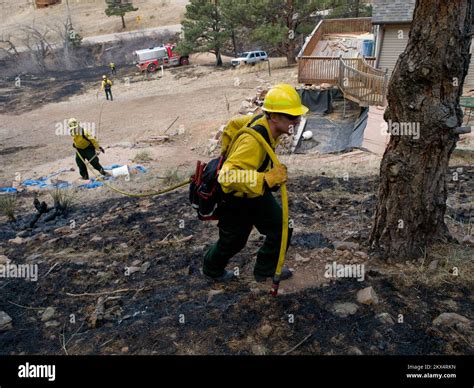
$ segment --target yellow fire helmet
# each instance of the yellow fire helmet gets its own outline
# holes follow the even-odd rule
[[[75,129],[79,127],[79,122],[74,118],[70,118],[67,123],[70,130],[71,130]]]
[[[262,109],[267,112],[282,113],[294,116],[301,116],[308,112],[309,109],[301,103],[301,99],[294,87],[288,84],[278,84],[271,88],[266,95]]]

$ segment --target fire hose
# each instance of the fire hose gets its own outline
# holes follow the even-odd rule
[[[288,198],[286,185],[282,183],[281,188],[282,216],[282,233],[279,257],[271,288],[270,294],[273,296],[277,296],[279,288],[281,272],[285,261],[288,237]],[[145,193],[129,193],[119,189],[103,181],[104,185],[114,191],[126,196],[138,198],[160,195],[174,190],[181,187],[185,186],[191,182],[191,178],[188,179],[175,185],[162,190]],[[274,151],[260,134],[254,130],[243,128],[235,134],[233,141],[239,136],[244,133],[249,134],[255,138],[268,154],[275,167],[281,164]],[[89,168],[88,164],[79,153],[78,151],[75,151],[84,164]],[[91,169],[95,176],[99,176]]]

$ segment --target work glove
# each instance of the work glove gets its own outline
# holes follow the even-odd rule
[[[284,184],[287,180],[287,168],[285,165],[281,164],[274,167],[264,175],[264,179],[267,184],[269,188],[273,188],[274,186]]]
[[[103,153],[105,153],[105,150],[101,147],[99,147],[99,150]]]

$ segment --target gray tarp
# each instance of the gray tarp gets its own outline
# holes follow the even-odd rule
[[[367,123],[368,109],[366,108],[361,113],[356,121],[332,121],[320,114],[307,115],[307,121],[304,131],[310,130],[313,134],[312,140],[304,140],[300,138],[296,153],[303,153],[311,149],[323,153],[341,152],[348,149],[362,147],[364,131]]]
[[[315,90],[309,90],[301,89],[297,92],[299,92],[303,105],[307,106],[310,110],[310,112],[317,113],[322,113],[327,114],[332,113],[332,100],[341,96],[339,89]]]

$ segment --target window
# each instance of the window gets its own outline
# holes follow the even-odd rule
[[[255,55],[256,57],[260,57],[260,52],[256,52]]]
[[[255,56],[254,52],[253,54],[252,52],[249,57],[250,58],[254,58]]]

